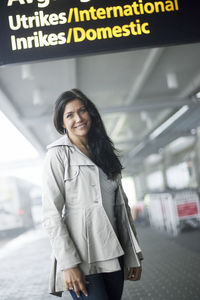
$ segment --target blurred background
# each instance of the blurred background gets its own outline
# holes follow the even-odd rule
[[[123,176],[123,185],[128,196],[132,214],[138,229],[141,246],[145,256],[142,281],[138,283],[127,283],[123,300],[134,299],[133,294],[138,299],[200,299],[199,279],[200,255],[200,216],[199,203],[200,181],[200,43],[97,55],[67,59],[4,66],[0,67],[0,134],[1,138],[0,157],[0,295],[0,299],[54,299],[48,293],[48,274],[50,265],[50,245],[41,224],[41,183],[42,165],[47,145],[59,137],[53,126],[52,115],[54,102],[62,92],[75,87],[80,89],[95,103],[101,114],[108,133],[120,153],[122,163],[124,167]],[[65,299],[69,299],[66,293]]]

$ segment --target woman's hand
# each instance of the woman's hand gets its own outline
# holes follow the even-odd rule
[[[77,297],[80,297],[80,290],[86,296],[88,296],[86,288],[86,283],[87,283],[82,272],[81,271],[79,267],[76,267],[66,270],[63,271],[65,285],[67,290],[74,290],[75,294],[76,292]]]
[[[128,276],[128,280],[133,281],[135,281],[140,280],[142,271],[142,267],[141,266],[139,267],[132,267],[129,269]]]

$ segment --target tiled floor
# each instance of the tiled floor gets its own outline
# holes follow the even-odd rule
[[[143,250],[145,258],[143,265],[143,274],[141,282],[130,282],[126,281],[123,296],[123,300],[146,300],[150,299],[157,300],[200,300],[200,231],[185,233],[177,238],[170,237],[153,229],[139,227],[138,232],[141,246]],[[10,243],[0,250],[0,300],[42,300],[59,299],[59,298],[49,295],[47,289],[50,258],[50,248],[49,243],[45,235],[41,229],[25,233]],[[65,292],[62,299],[68,300],[71,299]]]
[[[176,300],[191,300],[200,299],[200,252],[196,251],[200,248],[200,231],[197,231],[189,233],[183,233],[180,237],[174,238],[170,237],[167,235],[149,228],[139,228],[138,231],[140,239],[140,243],[144,253],[145,259],[143,263],[143,272],[142,281],[134,283],[130,282],[126,282],[124,291],[123,300],[134,300],[132,299],[143,300],[149,299],[156,300],[167,300],[171,299]],[[189,241],[191,245],[187,245]],[[189,234],[192,234],[191,239]]]

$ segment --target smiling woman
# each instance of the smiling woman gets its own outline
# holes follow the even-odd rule
[[[91,125],[91,119],[89,114],[86,108],[82,103],[80,100],[75,100],[73,101],[68,103],[65,107],[63,118],[63,127],[67,130],[69,138],[75,143],[76,137],[85,136],[86,136],[90,129]]]
[[[59,133],[65,136],[48,146],[48,152],[45,160],[43,178],[43,223],[50,237],[54,256],[50,278],[50,293],[57,296],[61,296],[63,291],[69,291],[74,300],[78,298],[92,300],[120,300],[122,295],[124,279],[135,281],[140,279],[141,273],[141,261],[143,257],[137,241],[137,236],[126,197],[121,184],[121,173],[122,167],[112,142],[107,134],[97,108],[80,90],[73,89],[62,94],[55,103],[54,116],[54,124]]]

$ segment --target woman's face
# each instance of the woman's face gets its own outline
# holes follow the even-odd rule
[[[87,136],[91,126],[91,118],[85,106],[81,101],[77,99],[70,102],[66,104],[63,115],[63,127],[67,129],[69,137],[80,137]]]

